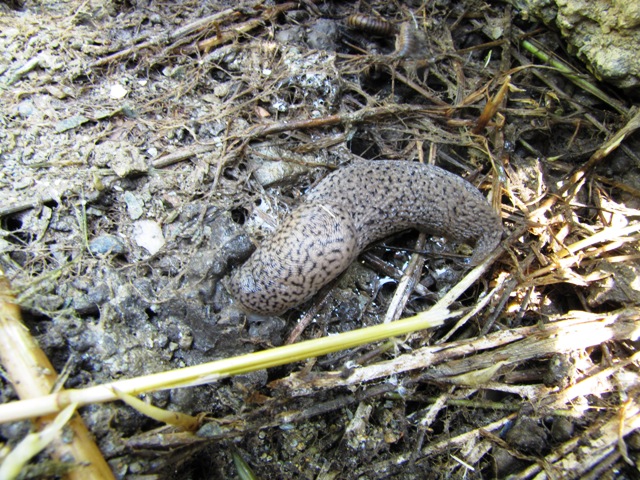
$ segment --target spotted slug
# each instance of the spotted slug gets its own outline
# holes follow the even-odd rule
[[[399,231],[412,228],[459,241],[475,241],[475,249],[471,259],[472,264],[477,264],[489,255],[499,244],[503,231],[501,221],[479,190],[461,177],[435,166],[405,161],[363,161],[355,162],[330,174],[305,196],[303,201],[282,223],[271,238],[263,243],[244,264],[233,273],[227,284],[230,293],[246,310],[262,314],[277,315],[307,300],[347,268],[367,245]]]

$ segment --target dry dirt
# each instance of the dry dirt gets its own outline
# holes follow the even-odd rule
[[[58,372],[66,371],[65,388],[77,388],[198,364],[282,345],[301,318],[312,319],[296,340],[317,338],[382,322],[398,284],[391,269],[404,269],[417,248],[426,266],[415,273],[420,283],[399,310],[407,317],[430,307],[469,271],[466,247],[432,237],[416,248],[416,232],[407,232],[372,248],[327,291],[279,318],[249,317],[236,310],[222,282],[316,182],[333,169],[357,157],[431,161],[470,180],[501,209],[507,234],[504,252],[454,307],[479,309],[454,333],[452,323],[386,349],[369,346],[192,388],[167,390],[143,396],[144,400],[168,410],[207,415],[197,433],[181,434],[119,402],[85,406],[80,413],[117,478],[238,478],[235,454],[261,478],[530,478],[542,470],[551,478],[637,478],[639,462],[638,378],[638,229],[640,178],[637,126],[622,130],[636,112],[627,97],[600,83],[605,96],[598,99],[534,57],[520,42],[525,37],[572,65],[554,31],[523,21],[504,3],[471,1],[339,2],[68,1],[0,3],[0,266],[13,285],[26,324]],[[411,45],[397,45],[395,33],[378,34],[347,25],[348,16],[359,12],[355,27],[367,27],[378,14],[396,28],[407,21],[412,29]],[[0,424],[0,443],[12,447],[31,430],[30,421]],[[349,384],[350,374],[396,359],[400,371]],[[8,377],[0,377],[0,405],[18,399]],[[23,474],[39,477],[49,466],[46,451]],[[625,140],[600,156],[597,150],[620,130]],[[481,117],[489,98],[497,110]],[[295,386],[281,381],[298,371]],[[547,335],[559,342],[530,343]],[[437,347],[412,367],[420,352]]]

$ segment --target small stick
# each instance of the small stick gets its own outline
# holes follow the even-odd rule
[[[259,27],[269,20],[275,17],[281,13],[291,9],[297,7],[297,2],[291,2],[275,6],[265,11],[261,17],[249,20],[241,24],[221,32],[214,37],[202,41],[197,44],[197,50],[207,52],[213,48],[236,39],[239,35],[247,33],[252,30]]]
[[[384,319],[384,323],[386,323],[397,320],[401,315],[408,300],[410,295],[414,290],[414,286],[418,284],[425,261],[425,257],[417,253],[414,253],[398,285],[391,301]],[[427,234],[423,232],[419,234],[415,249],[418,250],[423,250],[426,243]]]
[[[228,17],[239,16],[240,14],[232,9],[227,9],[223,11],[196,21],[181,28],[172,33],[159,35],[147,41],[130,47],[93,62],[89,68],[95,68],[100,67],[115,61],[132,55],[142,50],[175,41],[200,29],[206,28],[211,24],[227,18]],[[134,42],[139,41],[137,38]]]
[[[426,108],[424,106],[404,105],[391,105],[387,106],[370,108],[366,107],[354,112],[330,115],[326,117],[302,120],[281,122],[264,125],[258,125],[251,127],[247,135],[251,139],[272,134],[281,133],[287,131],[311,128],[316,128],[341,124],[354,124],[389,115],[395,115],[413,113],[440,113],[444,110],[436,107]]]

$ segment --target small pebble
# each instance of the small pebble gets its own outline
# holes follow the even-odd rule
[[[110,253],[113,254],[121,254],[125,252],[125,244],[117,237],[112,235],[106,234],[95,238],[89,244],[89,249],[92,254],[97,255],[101,255]]]
[[[124,200],[126,203],[129,216],[132,220],[136,220],[140,218],[143,214],[143,209],[144,205],[141,199],[140,200],[137,196],[130,192],[126,192],[124,195]]]
[[[160,225],[154,221],[150,220],[141,220],[134,223],[133,236],[137,245],[147,250],[152,255],[158,252],[165,245],[165,240]]]

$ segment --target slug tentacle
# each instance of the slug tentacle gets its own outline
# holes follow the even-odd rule
[[[461,177],[434,166],[402,161],[358,161],[329,175],[305,197],[304,201],[280,226],[272,238],[262,244],[246,263],[233,274],[229,283],[229,291],[246,309],[265,314],[279,314],[303,302],[344,271],[367,245],[401,230],[412,228],[462,241],[473,241],[477,245],[471,260],[473,264],[479,263],[498,246],[503,232],[500,218],[477,189]]]

